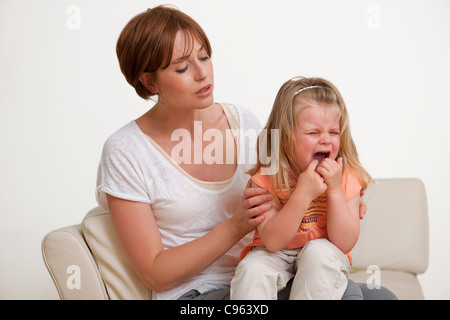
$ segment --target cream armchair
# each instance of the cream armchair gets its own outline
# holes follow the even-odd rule
[[[356,246],[352,251],[353,267],[350,278],[355,281],[365,283],[376,291],[378,284],[388,288],[400,299],[425,299],[417,275],[425,272],[428,265],[428,218],[425,188],[419,179],[378,179],[368,189],[364,198],[368,207],[367,213],[361,224],[360,237]],[[109,214],[100,208],[95,208],[87,214],[80,225],[69,226],[52,231],[42,240],[42,252],[44,261],[59,293],[60,299],[151,299],[151,290],[145,287],[134,271],[116,237]]]

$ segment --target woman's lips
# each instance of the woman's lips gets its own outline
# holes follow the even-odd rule
[[[204,97],[209,95],[212,91],[212,85],[207,85],[203,87],[200,90],[195,93],[198,96]]]

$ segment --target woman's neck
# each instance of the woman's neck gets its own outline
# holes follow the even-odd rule
[[[181,129],[187,130],[192,134],[194,134],[195,122],[200,121],[204,131],[210,128],[216,128],[220,122],[220,119],[223,115],[223,111],[220,105],[215,103],[206,108],[200,109],[168,108],[157,103],[146,113],[137,119],[136,122],[143,132],[150,136],[168,136],[170,137],[174,130]]]
[[[201,121],[204,125],[208,126],[212,123],[221,115],[222,111],[219,105],[215,104],[203,109],[192,109],[178,108],[174,107],[170,108],[157,103],[154,107],[147,112],[146,116],[160,123],[173,130],[181,128],[191,131],[194,126],[194,121]]]

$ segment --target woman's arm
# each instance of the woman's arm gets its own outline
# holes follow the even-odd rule
[[[161,292],[186,280],[199,273],[224,254],[249,232],[253,230],[255,226],[265,218],[254,211],[263,210],[256,207],[252,212],[248,210],[237,213],[202,237],[183,245],[166,250],[163,247],[159,230],[149,204],[125,200],[107,195],[107,199],[112,221],[119,239],[135,270],[143,282],[151,289],[157,292]],[[256,206],[267,201],[268,196],[263,194],[261,190],[246,190],[247,203],[249,202]]]

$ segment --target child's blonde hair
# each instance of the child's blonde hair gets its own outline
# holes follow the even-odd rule
[[[272,141],[272,129],[278,129],[278,155],[279,169],[275,174],[271,176],[273,187],[284,186],[288,188],[288,192],[290,195],[289,174],[300,171],[296,164],[293,149],[295,142],[294,129],[297,125],[297,115],[303,108],[311,105],[311,102],[320,102],[330,104],[336,104],[339,108],[340,146],[338,157],[342,157],[344,167],[349,166],[355,170],[362,183],[363,189],[366,189],[372,180],[371,176],[367,172],[360,163],[356,147],[354,143],[350,132],[349,119],[346,107],[343,99],[337,88],[330,82],[321,78],[314,78],[296,77],[284,83],[280,89],[274,102],[272,110],[264,130],[263,130],[258,138],[258,158],[256,166],[248,172],[253,175],[269,161],[266,158],[262,160],[259,150],[261,143],[266,145],[267,152],[270,153],[272,143],[277,143]],[[272,157],[268,153],[266,157]]]

